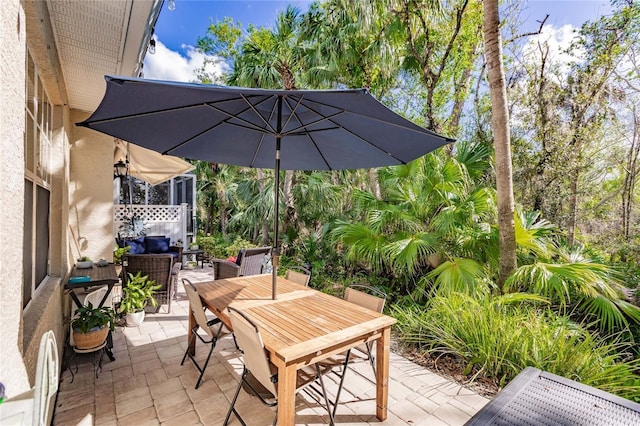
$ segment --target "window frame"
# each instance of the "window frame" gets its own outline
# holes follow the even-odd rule
[[[52,193],[52,183],[53,149],[53,107],[50,100],[29,49],[27,49],[26,61],[25,98],[25,127],[23,139],[24,149],[24,191],[25,215],[24,219],[23,282],[23,310],[27,308],[48,281],[51,269],[51,219],[50,205]]]

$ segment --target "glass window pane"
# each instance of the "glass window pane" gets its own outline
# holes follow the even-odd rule
[[[149,186],[149,205],[169,205],[169,200],[168,196],[169,194],[169,183],[165,182],[154,186]]]
[[[38,176],[44,180],[42,181],[49,182],[50,164],[50,145],[49,141],[46,136],[43,130],[40,134],[40,152],[39,159]]]
[[[129,181],[131,188],[131,194],[132,198],[131,200],[131,204],[135,204],[144,205],[146,204],[146,183],[130,176]]]
[[[27,107],[29,111],[33,114],[35,113],[35,107],[34,103],[35,95],[34,91],[35,87],[35,66],[31,56],[27,54],[27,71],[26,92],[27,96],[26,97]]]
[[[35,264],[35,282],[37,287],[42,283],[48,274],[49,258],[49,233],[50,191],[38,185],[36,188],[37,193],[36,198],[36,241]]]
[[[42,128],[43,124],[44,110],[44,88],[39,79],[36,81],[38,90],[37,91],[37,103],[38,107],[37,114],[37,124]]]
[[[38,176],[42,175],[41,174],[41,156],[40,145],[41,134],[40,127],[36,126],[35,129],[35,133],[33,142],[33,146],[35,157],[35,167],[36,165],[35,171]]]
[[[27,305],[31,298],[33,285],[32,264],[32,238],[33,232],[32,225],[33,203],[33,184],[31,181],[25,180],[24,207],[24,223],[23,246],[23,309]]]
[[[34,169],[34,121],[32,116],[28,113],[26,113],[25,134],[24,148],[25,162],[25,168],[33,173]]]

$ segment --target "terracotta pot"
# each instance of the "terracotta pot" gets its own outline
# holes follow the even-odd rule
[[[82,333],[74,330],[73,333],[73,337],[76,348],[81,349],[89,349],[97,347],[101,345],[106,339],[109,331],[109,327],[105,326],[103,328],[86,333]]]
[[[145,313],[144,309],[143,311],[132,313],[127,313],[126,316],[126,322],[127,326],[136,327],[142,324],[144,319]]]

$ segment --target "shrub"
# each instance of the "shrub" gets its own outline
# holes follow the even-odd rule
[[[640,388],[635,380],[640,360],[627,361],[623,359],[625,352],[621,345],[609,343],[592,335],[583,327],[545,309],[522,303],[522,296],[510,295],[497,298],[488,298],[475,299],[465,294],[453,293],[447,297],[439,296],[432,298],[427,310],[416,306],[406,307],[393,306],[392,311],[398,321],[401,337],[405,342],[419,346],[430,352],[454,354],[466,363],[466,374],[473,374],[473,378],[480,376],[488,377],[503,386],[528,365],[593,386],[631,399],[640,397]]]

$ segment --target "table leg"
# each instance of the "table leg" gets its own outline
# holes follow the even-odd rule
[[[114,356],[112,351],[113,345],[113,338],[112,331],[109,331],[108,335],[107,336],[107,343],[104,349],[104,351],[107,355],[110,360],[111,361],[115,361],[115,356]]]
[[[279,365],[278,368],[278,391],[277,424],[281,426],[293,426],[295,422],[295,399],[297,370],[296,365],[288,365],[283,367]]]
[[[190,355],[195,356],[195,346],[196,348],[195,342],[196,338],[191,341],[191,336],[192,334],[191,329],[192,331],[196,324],[195,316],[194,318],[193,312],[190,305],[189,306],[189,320],[188,325],[187,340],[189,345],[188,347],[188,351]]]
[[[381,421],[387,420],[388,402],[388,387],[389,365],[390,343],[390,328],[385,328],[382,333],[381,337],[376,342],[376,417]]]

